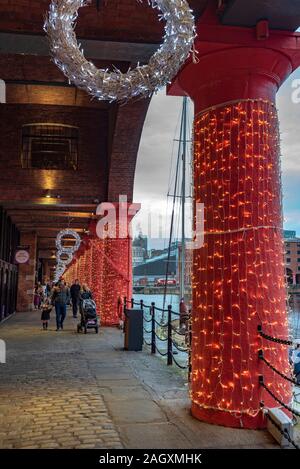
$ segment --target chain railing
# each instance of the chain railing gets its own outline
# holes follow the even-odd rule
[[[167,365],[175,365],[181,369],[188,370],[189,376],[189,380],[191,375],[191,346],[192,342],[191,319],[190,311],[184,318],[177,312],[173,311],[171,304],[167,309],[163,309],[156,306],[154,301],[149,305],[145,304],[142,299],[138,302],[133,299],[127,300],[125,296],[123,305],[124,307],[124,316],[126,308],[138,306],[143,311],[143,336],[144,344],[150,347],[152,354],[158,354],[167,359]],[[300,412],[282,401],[269,387],[265,382],[263,375],[259,375],[259,384],[278,404],[292,414],[295,419],[300,418]],[[285,375],[266,359],[262,347],[258,353],[258,359],[264,362],[265,365],[281,377],[292,384],[296,387],[300,387],[298,379],[298,374],[289,376]],[[292,341],[271,336],[264,332],[261,325],[258,325],[258,333],[262,339],[288,346],[295,345]],[[294,441],[286,430],[282,430],[280,426],[267,414],[269,419],[294,448],[299,449],[298,444]],[[158,344],[158,340],[162,344],[166,344],[165,348],[161,349]],[[178,338],[182,337],[183,344],[178,342]],[[166,313],[168,320],[163,320]],[[184,358],[181,363],[179,357]],[[178,320],[178,328],[175,321]],[[158,313],[162,313],[160,317]],[[175,358],[175,354],[179,355]]]
[[[183,370],[188,370],[190,376],[191,371],[191,358],[190,354],[191,342],[191,312],[187,313],[184,317],[172,309],[172,304],[165,309],[159,307],[153,302],[149,305],[145,304],[143,300],[137,301],[133,298],[129,300],[125,297],[123,302],[124,314],[126,309],[138,306],[143,312],[143,338],[144,344],[150,348],[152,354],[158,354],[166,359],[168,366],[174,365]],[[166,321],[164,318],[166,314]]]
[[[263,375],[259,375],[259,383],[262,388],[282,407],[292,414],[292,415],[297,423],[300,416],[300,413],[291,406],[283,402],[269,387],[265,382]],[[283,373],[279,370],[265,358],[263,349],[260,349],[258,353],[258,358],[265,363],[265,365],[273,371],[282,378],[294,385],[296,387],[300,386],[298,379],[298,374],[289,376]],[[266,334],[263,330],[262,325],[258,325],[258,333],[262,339],[273,342],[288,346],[294,345],[293,341],[287,339],[283,339]],[[267,417],[277,429],[289,442],[295,449],[300,449],[298,444],[294,441],[286,430],[282,430],[280,426],[274,421],[267,412]]]

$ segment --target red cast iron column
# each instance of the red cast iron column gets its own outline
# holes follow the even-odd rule
[[[92,273],[93,279],[92,283],[96,288],[98,305],[101,316],[101,321],[103,325],[111,326],[119,324],[119,320],[118,299],[124,297],[131,298],[132,292],[132,240],[130,232],[130,223],[134,215],[130,211],[130,207],[135,210],[134,205],[128,204],[109,203],[110,209],[103,214],[99,215],[98,223],[94,222],[90,223],[90,231],[92,234],[93,251],[92,256]],[[111,229],[111,235],[102,237],[102,228],[97,230],[97,225],[107,216],[108,212],[114,213],[107,226]],[[122,223],[119,221],[122,216]]]
[[[258,325],[262,325],[264,331],[272,336],[286,339],[288,335],[287,324],[283,256],[279,136],[275,97],[278,88],[299,63],[300,56],[297,42],[298,34],[283,32],[271,32],[269,37],[262,41],[256,40],[255,29],[232,28],[219,25],[206,15],[199,26],[196,47],[199,53],[197,65],[189,59],[169,89],[169,95],[190,95],[195,105],[194,142],[194,201],[204,203],[204,246],[194,251],[193,268],[193,316],[192,377],[191,394],[193,415],[201,420],[227,426],[253,428],[265,427],[266,423],[260,408],[260,402],[272,407],[279,406],[259,384],[259,375],[263,375],[265,383],[283,402],[289,403],[291,396],[290,384],[273,372],[258,359],[258,350],[263,349],[267,359],[285,374],[289,374],[288,352],[285,346],[262,340],[257,331]]]

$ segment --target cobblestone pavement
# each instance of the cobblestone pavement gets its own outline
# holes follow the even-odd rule
[[[0,365],[0,448],[122,448],[119,436],[100,393],[98,384],[89,361],[89,356],[100,354],[103,344],[93,332],[87,336],[76,334],[72,318],[67,321],[65,331],[55,332],[53,320],[49,331],[41,331],[39,322],[40,312],[19,314],[10,319],[0,327],[0,338],[6,340],[7,352],[7,365]],[[85,345],[88,341],[89,343],[85,351]]]
[[[40,312],[31,312],[16,315],[0,326],[0,339],[5,339],[7,346],[7,364],[0,367],[0,448],[151,448],[155,449],[174,448],[278,448],[271,436],[265,431],[256,431],[233,429],[210,425],[193,419],[189,411],[190,405],[186,380],[174,367],[169,367],[160,359],[152,356],[147,349],[144,353],[124,352],[122,347],[123,335],[121,331],[109,328],[101,329],[98,335],[91,331],[86,335],[76,333],[76,325],[71,318],[67,319],[64,331],[56,332],[53,320],[49,331],[41,331],[39,322]]]

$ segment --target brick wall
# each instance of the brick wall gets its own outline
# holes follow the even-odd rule
[[[1,138],[0,153],[0,174],[1,200],[29,200],[42,198],[45,190],[49,189],[63,198],[76,199],[76,196],[94,200],[97,195],[100,200],[105,200],[107,192],[107,146],[108,124],[108,111],[100,109],[92,109],[66,106],[2,104],[0,108],[0,134]],[[69,170],[65,171],[48,170],[21,169],[21,135],[22,125],[30,123],[42,123],[42,122],[67,124],[79,127],[79,148],[78,171]]]

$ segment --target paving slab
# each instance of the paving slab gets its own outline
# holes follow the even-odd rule
[[[150,400],[142,399],[131,399],[129,395],[127,400],[106,400],[107,405],[114,422],[118,424],[135,422],[133,423],[144,423],[163,422],[167,421],[166,417],[164,413],[158,405],[158,404],[149,399]]]
[[[161,424],[156,423],[121,425],[118,427],[124,443],[127,448],[144,449],[170,449],[168,448],[177,449],[193,449],[191,443],[177,427],[167,422]]]

